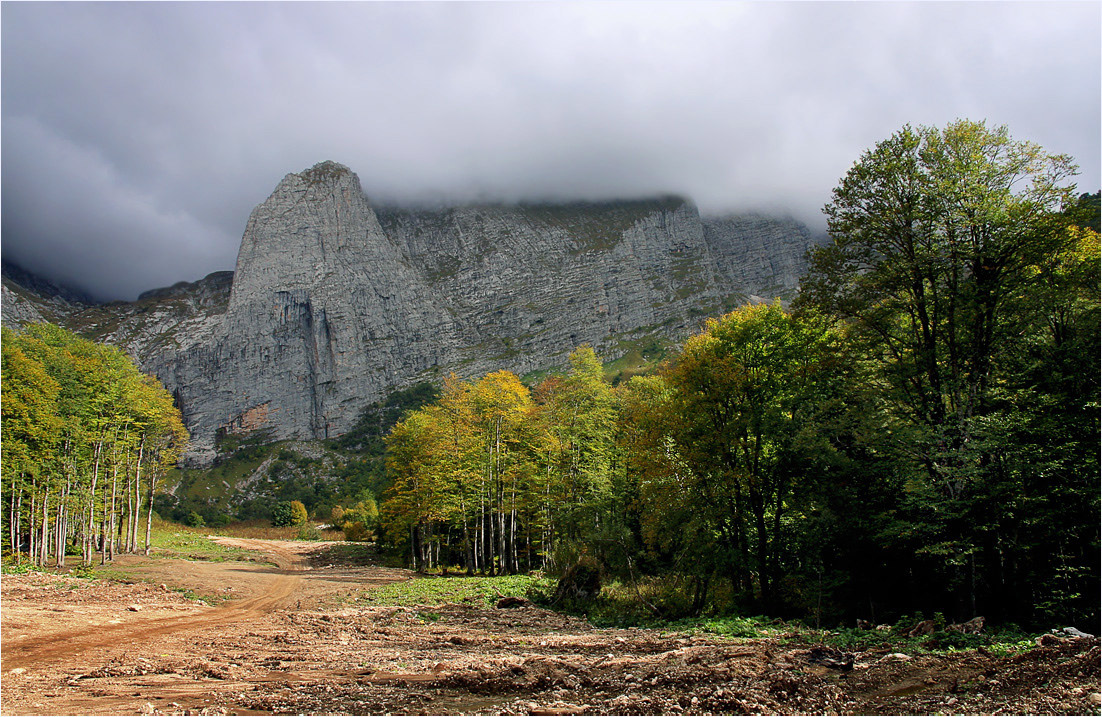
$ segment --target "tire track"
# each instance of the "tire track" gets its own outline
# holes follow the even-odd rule
[[[93,626],[68,631],[45,638],[9,641],[4,640],[2,661],[4,671],[30,667],[72,659],[90,650],[111,650],[124,642],[128,647],[166,635],[224,625],[261,617],[286,603],[300,586],[306,563],[305,558],[271,541],[255,539],[220,538],[213,538],[223,544],[263,552],[275,558],[279,571],[263,595],[231,602],[196,615],[153,619],[141,622],[108,626]]]

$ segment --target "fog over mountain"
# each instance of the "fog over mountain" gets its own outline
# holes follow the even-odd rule
[[[1099,188],[1102,6],[1097,3],[377,3],[5,3],[0,9],[2,68],[2,248],[4,259],[104,299],[131,299],[144,290],[232,268],[248,214],[286,174],[331,158],[354,169],[373,204],[628,198],[672,194],[690,197],[705,215],[751,210],[790,215],[821,229],[819,212],[837,181],[862,151],[908,123],[942,125],[961,116],[1009,126],[1013,135],[1077,159],[1082,191]]]

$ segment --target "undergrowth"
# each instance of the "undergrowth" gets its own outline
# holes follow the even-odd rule
[[[30,559],[20,554],[4,556],[2,563],[0,563],[0,574],[7,575],[19,575],[31,572],[39,572],[41,573],[52,572],[46,568],[39,566]]]
[[[889,630],[868,630],[845,628],[822,632],[822,643],[847,651],[860,651],[882,649],[911,654],[939,653],[982,648],[990,652],[1003,655],[1034,647],[1033,639],[1014,625],[990,628],[979,634],[970,634],[942,629],[926,635],[912,637],[904,634],[903,628],[910,627],[910,623],[901,623]]]
[[[364,591],[356,599],[357,604],[407,606],[432,606],[450,603],[464,603],[490,607],[503,597],[517,597],[537,601],[542,600],[553,586],[553,580],[526,575],[511,575],[513,576],[477,577],[454,576],[450,577],[425,577],[389,584]]]

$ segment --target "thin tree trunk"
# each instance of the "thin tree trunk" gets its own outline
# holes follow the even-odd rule
[[[142,441],[139,447],[138,459],[134,479],[134,513],[131,528],[132,537],[130,551],[137,552],[138,548],[138,530],[141,507],[141,477],[144,455],[144,447],[145,439],[143,435]]]
[[[87,521],[85,529],[83,557],[85,565],[90,565],[92,561],[93,549],[92,543],[95,519],[94,510],[96,489],[98,485],[98,480],[102,451],[102,439],[95,444],[93,460],[93,473],[91,487],[89,495]]]
[[[109,556],[109,560],[113,561],[115,557],[117,546],[117,487],[118,465],[117,460],[113,468],[110,504],[110,517],[108,546]]]
[[[59,568],[64,566],[65,554],[65,540],[68,529],[65,512],[67,505],[67,500],[70,487],[70,481],[67,477],[66,483],[66,487],[59,497],[57,505],[57,513],[55,523],[55,538],[56,564]]]
[[[31,499],[30,507],[28,512],[29,534],[28,558],[31,560],[36,560],[38,555],[36,548],[37,547],[35,525],[36,508],[37,480],[32,480]]]
[[[156,469],[149,470],[150,480],[150,488],[148,496],[148,504],[147,519],[145,541],[145,555],[150,555],[151,551],[151,528],[153,509],[153,499],[155,492]]]
[[[10,498],[9,525],[11,552],[17,554],[19,546],[18,541],[17,513],[16,504],[16,481],[13,477],[12,486],[12,490]]]
[[[23,486],[22,482],[21,484],[16,511],[16,524],[17,546],[16,548],[17,554],[21,554],[20,548],[22,547],[21,541],[22,535],[22,510]]]
[[[129,553],[133,552],[133,544],[131,539],[133,523],[133,491],[131,483],[132,478],[130,474],[128,465],[126,489],[127,505],[126,534],[124,540],[123,551]]]
[[[41,535],[39,547],[41,553],[39,563],[40,565],[45,566],[49,556],[48,524],[49,518],[48,511],[50,487],[48,482],[42,503],[41,528]]]
[[[100,524],[100,541],[101,559],[100,564],[105,565],[107,561],[109,534],[110,536],[108,523],[110,512],[110,499],[106,488],[103,492],[102,512]]]

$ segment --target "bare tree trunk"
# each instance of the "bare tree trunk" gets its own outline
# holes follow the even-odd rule
[[[70,481],[67,477],[65,490],[59,495],[59,499],[57,503],[57,511],[55,523],[55,538],[56,564],[59,568],[64,566],[65,554],[65,542],[67,533],[66,508],[67,499],[70,487]]]
[[[109,518],[111,505],[109,503],[110,497],[105,489],[103,493],[102,509],[100,525],[100,541],[101,559],[100,564],[105,565],[107,561],[109,536],[110,536],[109,527]]]
[[[12,553],[17,553],[19,548],[18,541],[17,513],[16,504],[16,493],[19,492],[16,488],[16,480],[13,476],[12,486],[12,490],[10,498],[9,521],[10,544]]]
[[[146,530],[145,541],[145,555],[150,555],[151,551],[151,528],[153,509],[153,500],[155,493],[156,468],[149,471],[150,479],[150,487],[148,497],[148,506]]]
[[[16,511],[16,525],[17,545],[16,549],[17,553],[21,554],[20,550],[21,546],[22,530],[22,512],[21,512],[23,493],[23,486],[21,484]]]
[[[118,463],[116,462],[113,468],[110,504],[110,521],[108,532],[109,536],[106,541],[109,554],[109,560],[113,561],[116,553],[117,533],[117,487]]]
[[[31,502],[28,514],[29,532],[29,543],[28,558],[32,560],[36,559],[38,554],[36,550],[37,544],[35,526],[36,506],[37,481],[32,479]]]
[[[134,514],[133,501],[134,496],[133,489],[131,482],[132,478],[128,468],[127,475],[126,493],[127,499],[127,509],[126,532],[124,541],[123,550],[128,553],[133,552],[132,531],[134,522],[133,519]]]
[[[40,565],[45,566],[49,556],[48,525],[49,518],[48,511],[48,503],[50,488],[48,482],[42,504],[41,529],[41,536],[39,548],[41,553],[39,563]]]
[[[141,476],[144,454],[144,444],[145,440],[144,437],[139,447],[138,458],[134,480],[134,514],[131,527],[132,539],[130,548],[131,552],[137,552],[138,548],[138,529],[141,507]]]

